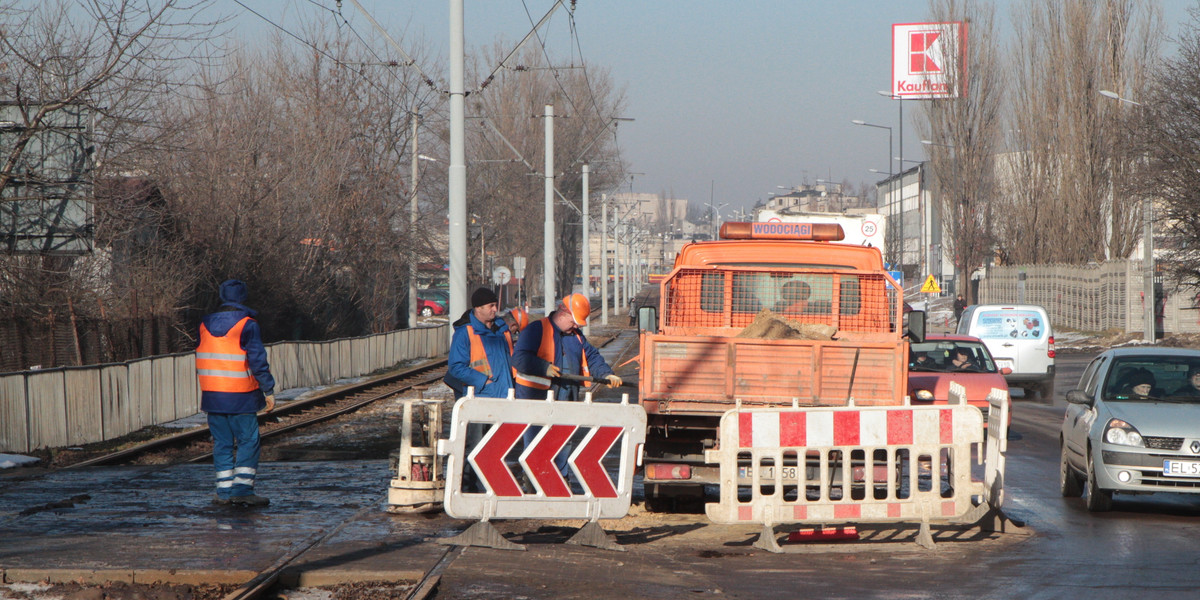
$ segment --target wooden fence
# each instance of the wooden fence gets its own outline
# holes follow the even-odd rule
[[[151,357],[117,364],[37,370],[0,375],[0,452],[27,452],[34,449],[79,445],[116,438],[150,425],[165,423],[198,413],[200,397],[193,353]],[[325,385],[344,378],[361,376],[411,359],[440,357],[448,353],[449,338],[446,326],[399,330],[365,337],[318,342],[281,342],[266,347],[277,390]]]
[[[1145,332],[1144,285],[1142,261],[1126,260],[1079,266],[1073,265],[1018,265],[990,268],[979,284],[979,303],[1021,303],[1041,305],[1046,309],[1055,328],[1088,331],[1120,330],[1127,332]],[[1161,283],[1162,295],[1158,312],[1158,330],[1167,334],[1200,333],[1200,315],[1197,288],[1166,280]]]

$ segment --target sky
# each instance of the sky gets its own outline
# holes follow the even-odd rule
[[[914,123],[921,101],[904,101],[902,135],[899,103],[877,92],[891,89],[891,24],[928,21],[927,0],[577,0],[574,11],[578,48],[572,42],[566,10],[560,7],[545,29],[546,46],[555,58],[581,53],[589,67],[605,67],[625,90],[627,109],[621,117],[636,119],[617,128],[621,151],[634,175],[620,191],[659,193],[700,203],[727,204],[725,215],[790,187],[823,179],[867,184],[882,178],[869,170],[898,169],[901,150],[907,167],[925,157]],[[427,44],[444,59],[448,54],[448,2],[444,0],[358,0],[398,44]],[[465,37],[468,50],[502,39],[514,46],[552,6],[555,0],[465,0]],[[307,17],[329,18],[337,0],[241,0],[285,26],[294,26]],[[231,0],[218,0],[219,8],[233,15],[235,34],[253,38],[272,27]],[[1177,35],[1196,0],[1161,0],[1169,36]],[[351,0],[342,0],[341,14],[362,34],[375,31]],[[997,19],[1003,33],[1010,30],[1010,15],[1018,0],[997,0]],[[893,148],[889,148],[889,130],[851,124],[856,119],[891,128]],[[425,65],[436,79],[447,81],[447,74]]]

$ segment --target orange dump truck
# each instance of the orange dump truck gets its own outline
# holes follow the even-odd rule
[[[640,399],[650,418],[643,472],[647,502],[653,508],[666,508],[675,498],[702,496],[704,484],[718,484],[718,466],[704,463],[704,450],[716,447],[719,417],[739,401],[745,406],[848,406],[903,405],[906,388],[908,347],[902,300],[877,248],[835,243],[844,237],[840,225],[796,223],[725,223],[719,240],[684,245],[671,272],[660,281],[660,306],[640,308]],[[767,308],[782,318],[814,326],[801,328],[834,333],[814,339],[778,339],[738,336]],[[913,313],[912,331],[917,336],[923,336],[924,314]]]

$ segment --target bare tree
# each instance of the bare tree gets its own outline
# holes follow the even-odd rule
[[[1165,61],[1153,74],[1145,100],[1144,128],[1137,130],[1134,138],[1143,142],[1133,147],[1133,153],[1144,160],[1145,167],[1132,180],[1156,201],[1156,222],[1161,223],[1167,240],[1168,267],[1179,280],[1194,286],[1200,283],[1200,7],[1193,7],[1190,11],[1191,20],[1184,25],[1178,40],[1178,55]]]
[[[931,6],[932,20],[944,22],[966,21],[971,29],[965,40],[957,40],[960,48],[965,48],[967,63],[964,69],[953,69],[949,71],[948,86],[957,96],[953,98],[924,101],[919,131],[935,144],[928,149],[933,183],[944,225],[944,247],[952,256],[958,278],[957,289],[966,291],[968,300],[973,301],[968,283],[973,271],[989,261],[992,244],[991,229],[996,191],[993,162],[1001,125],[1000,111],[1004,97],[1004,88],[993,8],[990,3],[961,0],[933,0]]]
[[[394,327],[407,286],[409,257],[429,246],[427,236],[408,227],[411,120],[417,112],[434,113],[441,98],[416,85],[417,81],[350,52],[348,41],[314,32],[309,39],[320,39],[321,52],[306,51],[279,40],[265,53],[238,52],[224,70],[208,73],[204,96],[174,107],[170,151],[161,154],[155,169],[200,279],[195,303],[200,310],[210,306],[218,283],[229,276],[246,280],[260,305],[272,307],[262,318],[271,336],[303,335],[310,338],[384,331]]]
[[[610,188],[624,176],[616,151],[613,117],[619,117],[624,104],[623,93],[617,89],[606,69],[549,68],[547,56],[540,48],[523,50],[515,62],[521,66],[502,70],[484,91],[470,96],[467,109],[474,125],[469,128],[468,202],[470,211],[483,216],[483,236],[489,251],[502,261],[512,256],[528,256],[526,278],[538,275],[543,245],[541,235],[532,235],[544,220],[542,158],[544,154],[544,124],[540,117],[546,104],[554,105],[556,114],[554,136],[556,183],[555,229],[557,238],[556,267],[556,290],[570,290],[581,266],[581,167],[585,162],[593,165],[588,183],[592,191]],[[486,72],[482,65],[496,65],[505,54],[499,43],[473,61],[476,74]],[[593,201],[589,207],[593,220],[599,215],[599,201]],[[481,283],[490,279],[487,263],[477,277]]]
[[[1138,97],[1145,88],[1146,68],[1156,58],[1161,38],[1161,15],[1151,0],[1065,0],[1057,3],[1027,0],[1015,14],[1016,32],[1014,47],[1012,121],[1009,151],[1002,157],[1000,174],[1006,190],[997,228],[999,251],[1005,260],[1018,263],[1082,262],[1129,256],[1139,239],[1140,198],[1127,194],[1130,171],[1137,159],[1127,151],[1132,145],[1124,107],[1098,94],[1103,88]]]

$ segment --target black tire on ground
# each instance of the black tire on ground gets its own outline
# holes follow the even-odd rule
[[[1043,381],[1039,386],[1039,394],[1040,398],[1051,402],[1054,398],[1054,393],[1055,385],[1053,380]]]
[[[1083,486],[1083,480],[1077,472],[1069,466],[1067,449],[1065,441],[1060,441],[1060,492],[1063,497],[1076,498],[1082,496]]]
[[[1087,458],[1087,488],[1086,507],[1089,512],[1106,512],[1112,509],[1112,491],[1101,489],[1097,484],[1095,469],[1094,459],[1090,451]]]

